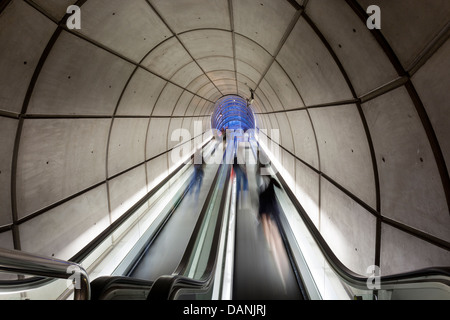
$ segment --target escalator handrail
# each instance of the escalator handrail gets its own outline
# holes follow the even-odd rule
[[[295,207],[322,251],[330,264],[344,279],[354,282],[364,283],[364,287],[369,278],[358,274],[346,267],[334,253],[323,237],[317,230],[306,212],[296,198],[279,172],[277,172],[276,177],[280,182],[284,190]],[[450,267],[431,267],[397,274],[381,276],[380,281],[386,284],[414,278],[434,276],[441,276],[450,277]]]
[[[367,281],[372,279],[370,277],[366,277],[356,273],[351,270],[340,261],[318,230],[282,176],[271,160],[270,165],[274,167],[276,172],[275,176],[281,184],[284,191],[296,209],[300,217],[313,237],[327,261],[336,273],[346,282],[356,287],[363,288],[367,288]],[[380,283],[382,287],[391,284],[408,283],[417,278],[424,278],[437,276],[443,279],[426,279],[431,282],[440,282],[450,287],[450,280],[445,278],[450,278],[450,267],[444,266],[437,266],[410,271],[391,275],[380,276]],[[269,160],[267,153],[259,146],[259,142],[255,139],[258,146],[259,153],[263,153]],[[250,145],[255,157],[258,157],[251,143]]]
[[[56,279],[62,279],[71,280],[73,284],[74,296],[75,300],[90,300],[90,284],[88,275],[85,269],[80,265],[76,263],[27,253],[20,251],[0,248],[0,270],[6,272],[21,275],[34,275],[32,283],[35,284],[37,283],[42,284],[47,283]],[[0,281],[0,288],[2,289],[15,291],[25,286],[28,287],[31,281],[24,280]]]
[[[311,234],[321,250],[328,262],[337,273],[347,282],[357,287],[367,287],[367,281],[371,279],[370,277],[363,276],[352,271],[340,261],[318,230],[283,178],[278,170],[276,170],[276,176],[286,194],[292,203]],[[414,278],[422,278],[434,276],[450,277],[450,267],[432,267],[390,275],[380,276],[380,281],[381,285],[385,285],[398,283],[400,281],[410,280]],[[441,282],[449,286],[448,279],[433,279],[432,282]],[[275,167],[273,163],[270,164]]]
[[[106,239],[115,231],[138,209],[147,201],[159,191],[178,173],[186,166],[186,163],[182,163],[156,186],[122,215],[75,255],[67,261],[59,260],[69,264],[73,264],[80,267],[80,270],[84,270],[79,263],[85,258]],[[43,275],[30,267],[31,269],[24,270],[20,273],[34,276],[29,278],[14,280],[0,280],[0,289],[14,288],[15,291],[27,290],[45,285],[55,280],[58,276]],[[9,250],[0,248],[0,271],[11,273],[15,273],[13,269],[8,269],[2,263],[4,253],[8,259],[12,259],[15,255],[17,259],[17,263],[22,263],[23,256],[28,256],[31,262],[35,257],[50,260],[55,260],[57,259],[41,257],[18,250]],[[204,142],[201,149],[205,149],[206,147],[212,139],[212,137]],[[83,294],[85,295],[76,295],[75,298],[79,297],[84,299],[90,295]],[[190,158],[192,160],[194,157],[194,153]],[[14,254],[10,255],[12,251]]]
[[[183,163],[179,166],[156,186],[115,221],[98,236],[79,252],[69,260],[78,262],[83,260],[88,254],[109,236],[117,229],[138,209],[147,201],[154,195],[164,187],[170,180],[188,164]],[[210,140],[207,140],[202,147],[204,149],[208,144]],[[192,161],[194,158],[194,154],[190,158]]]
[[[189,184],[186,189],[180,194],[176,200],[171,206],[163,220],[158,224],[156,230],[152,233],[151,237],[147,240],[145,245],[135,258],[133,260],[131,264],[127,268],[123,275],[130,276],[142,260],[146,253],[154,242],[172,216],[179,206],[182,201],[191,189],[193,187]]]
[[[223,169],[224,162],[223,160],[217,171],[214,181],[210,190],[195,228],[184,255],[176,271],[171,275],[160,276],[155,282],[146,300],[165,300],[172,299],[176,294],[177,289],[184,289],[191,288],[197,291],[205,290],[210,287],[215,269],[220,238],[220,230],[222,226],[225,205],[227,200],[225,191],[221,199],[219,210],[219,215],[217,219],[212,243],[210,252],[204,273],[199,280],[180,275],[186,270],[190,258],[195,248],[196,239],[199,232],[210,203],[210,201],[219,177],[219,173],[225,170],[225,182],[223,190],[228,190],[230,181],[229,177],[231,170],[231,166],[225,163],[227,168]],[[227,157],[227,152],[225,152],[224,159]]]
[[[91,282],[91,300],[104,300],[103,297],[113,290],[117,290],[132,289],[137,289],[142,290],[146,289],[150,290],[154,282],[155,281],[150,281],[123,276],[103,276],[98,278],[97,278]]]

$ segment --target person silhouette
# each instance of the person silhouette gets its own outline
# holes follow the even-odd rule
[[[192,194],[195,192],[195,200],[198,201],[200,190],[201,188],[204,175],[204,166],[205,162],[203,158],[200,153],[200,150],[197,150],[195,155],[194,156],[194,173],[192,179],[190,183],[190,189],[189,193]]]
[[[241,187],[244,192],[248,190],[248,180],[245,165],[241,164],[238,163],[238,160],[236,156],[234,158],[233,169],[235,173],[236,177],[236,190],[237,188],[236,198],[239,199],[241,189]]]

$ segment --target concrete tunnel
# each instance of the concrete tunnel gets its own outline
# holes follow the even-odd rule
[[[279,152],[273,161],[322,236],[342,263],[355,273],[366,275],[368,265],[379,265],[383,275],[396,274],[430,267],[450,265],[450,138],[450,44],[449,40],[450,2],[446,0],[338,0],[78,0],[8,0],[0,2],[0,247],[69,260],[168,175],[176,165],[170,155],[181,148],[171,139],[172,131],[181,128],[189,130],[193,138],[209,132],[216,102],[224,96],[234,95],[253,102],[251,108],[259,134],[271,140],[273,129],[279,130]],[[370,15],[366,10],[371,5],[379,5],[381,29],[369,29],[366,23]],[[69,5],[80,7],[80,29],[68,28]]]

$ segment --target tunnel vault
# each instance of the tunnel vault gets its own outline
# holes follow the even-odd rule
[[[201,121],[203,133],[210,129],[216,101],[229,94],[253,101],[251,109],[257,129],[279,130],[281,152],[277,161],[283,175],[316,227],[342,262],[352,270],[364,274],[370,265],[379,265],[384,275],[450,263],[450,181],[448,171],[450,160],[449,91],[450,45],[448,39],[450,4],[447,0],[420,1],[354,0],[258,0],[140,0],[78,1],[11,0],[0,3],[0,134],[2,155],[0,165],[0,246],[67,259],[73,256],[149,191],[174,168],[170,155],[180,146],[169,138],[174,129],[184,128],[194,133],[194,123]],[[367,7],[377,4],[381,9],[382,29],[367,29]],[[66,23],[70,15],[65,12],[70,4],[80,7],[81,29],[69,29]]]

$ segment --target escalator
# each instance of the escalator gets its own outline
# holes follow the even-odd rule
[[[149,239],[145,249],[142,253],[138,260],[125,275],[134,278],[154,281],[160,276],[174,272],[178,265],[185,250],[190,237],[204,205],[209,191],[213,186],[219,165],[217,164],[210,164],[201,169],[204,172],[203,177],[193,182],[194,177],[189,180],[189,184],[178,199],[175,199],[176,204],[171,210],[170,219],[166,222],[158,233],[156,239]]]
[[[279,173],[273,174],[272,178],[277,180],[281,186],[277,191],[275,199],[280,211],[277,219],[273,220],[272,237],[276,239],[270,243],[258,216],[257,157],[253,143],[238,143],[227,146],[227,154],[234,158],[236,152],[245,154],[245,159],[254,158],[246,166],[248,185],[237,190],[236,174],[231,165],[223,165],[219,167],[216,179],[204,205],[187,245],[183,245],[184,255],[174,272],[167,272],[151,282],[143,298],[153,301],[161,299],[194,300],[272,300],[343,299],[370,299],[387,298],[382,296],[383,290],[371,290],[367,288],[367,278],[354,274],[340,263],[317,233],[312,234],[323,257],[322,264],[327,268],[327,272],[334,275],[334,280],[325,279],[327,290],[339,291],[340,296],[327,296],[320,288],[320,281],[313,277],[314,272],[305,260],[304,252],[298,243],[290,220],[293,215],[300,216],[302,209]],[[384,277],[386,281],[385,287],[387,292],[398,292],[402,283],[418,283],[418,291],[428,280],[440,295],[450,297],[449,282],[449,270],[444,268],[421,270],[415,273]],[[132,284],[125,281],[126,286],[118,288],[120,292]],[[117,283],[125,280],[118,278]],[[304,232],[309,232],[306,225]],[[208,214],[214,217],[210,220]],[[229,294],[222,294],[228,290]]]
[[[232,299],[237,300],[301,300],[305,298],[301,290],[302,286],[301,280],[296,275],[296,266],[291,263],[286,246],[290,245],[285,241],[277,219],[268,221],[268,227],[266,230],[258,214],[259,197],[258,186],[258,170],[257,165],[258,159],[256,159],[249,143],[239,143],[238,151],[244,159],[252,159],[244,165],[236,166],[237,168],[244,167],[246,172],[245,176],[236,175],[236,179],[240,179],[248,181],[240,189],[237,183],[236,219],[235,252],[234,263],[233,292]]]
[[[37,276],[13,281],[0,281],[0,291],[28,291],[51,286],[54,278],[71,278],[63,272],[68,264],[82,270],[82,287],[74,291],[74,299],[111,300],[227,300],[269,300],[390,299],[417,298],[450,299],[450,268],[433,268],[380,278],[381,286],[375,289],[367,287],[369,278],[355,274],[344,266],[336,257],[314,226],[281,175],[275,169],[272,176],[279,184],[273,199],[279,209],[278,218],[273,220],[270,236],[265,231],[258,213],[259,195],[258,187],[257,158],[261,151],[255,141],[240,143],[232,140],[225,145],[222,163],[207,165],[197,198],[191,183],[192,169],[189,165],[176,170],[147,197],[138,203],[126,214],[69,262],[33,256],[20,252],[11,252],[0,249],[0,271]],[[118,266],[108,275],[88,281],[88,273],[78,264],[84,261],[99,247],[137,211],[153,197],[161,200],[166,193],[168,199],[158,202],[162,209],[127,253]],[[248,185],[240,188],[233,165],[233,157],[238,153],[243,154],[245,159],[253,159],[245,164]],[[211,142],[208,148],[204,146],[211,156],[216,149]],[[168,184],[174,186],[173,190],[167,187]]]

